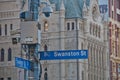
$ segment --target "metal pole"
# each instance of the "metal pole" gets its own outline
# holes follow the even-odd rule
[[[24,76],[25,80],[28,80],[28,70],[24,70],[24,74],[25,72]],[[28,45],[25,45],[26,52],[25,56],[27,59],[27,56],[29,53],[28,54],[29,50]]]
[[[78,49],[78,44],[79,46],[78,41],[78,29],[77,22],[77,18],[75,19],[76,25],[76,49]],[[79,80],[79,59],[77,59],[76,63],[77,61],[77,80]]]
[[[35,60],[34,65],[34,80],[40,80],[39,77],[40,74],[41,76],[40,71],[40,67],[39,62],[40,61],[36,60]],[[35,47],[35,53],[34,54],[36,55],[34,55],[36,59],[38,58],[39,45],[40,44],[36,44]]]

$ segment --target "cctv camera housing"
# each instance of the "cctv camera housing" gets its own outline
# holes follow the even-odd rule
[[[48,4],[47,6],[43,8],[42,13],[45,13],[43,14],[47,17],[49,17],[52,12],[53,12],[53,10]]]

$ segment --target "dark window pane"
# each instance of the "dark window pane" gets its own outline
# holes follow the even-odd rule
[[[4,61],[4,49],[2,47],[1,52],[1,61]]]
[[[13,24],[10,24],[10,30],[14,29],[13,28]]]
[[[0,80],[4,80],[4,78],[0,78]]]
[[[117,15],[117,19],[120,23],[120,15],[118,13]]]
[[[67,23],[67,30],[70,30],[70,23]]]
[[[12,51],[10,47],[8,50],[8,61],[11,61],[12,57]]]
[[[7,80],[11,80],[11,76],[10,78],[9,76]]]
[[[72,30],[74,30],[74,22],[72,22]]]
[[[13,44],[17,44],[17,39],[16,38],[12,38],[12,42]]]
[[[48,80],[48,75],[46,71],[44,74],[44,80]]]
[[[7,35],[7,24],[5,24],[5,35]]]
[[[47,49],[47,45],[44,46],[44,51],[45,51],[49,50]]]

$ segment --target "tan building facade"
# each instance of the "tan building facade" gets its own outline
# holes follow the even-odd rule
[[[109,0],[109,14],[110,18],[109,27],[109,33],[110,31],[109,37],[110,41],[109,39],[110,44],[109,42],[110,48],[110,76],[111,80],[120,80],[120,75],[119,77],[120,70],[119,65],[120,67],[119,62],[120,64],[120,55],[119,57],[120,53],[119,54],[120,46],[120,40],[119,42],[120,38],[120,12],[119,14],[120,8],[120,1],[116,0]]]

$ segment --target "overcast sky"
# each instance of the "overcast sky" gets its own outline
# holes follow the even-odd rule
[[[104,4],[108,4],[108,0],[99,0],[99,5]]]

